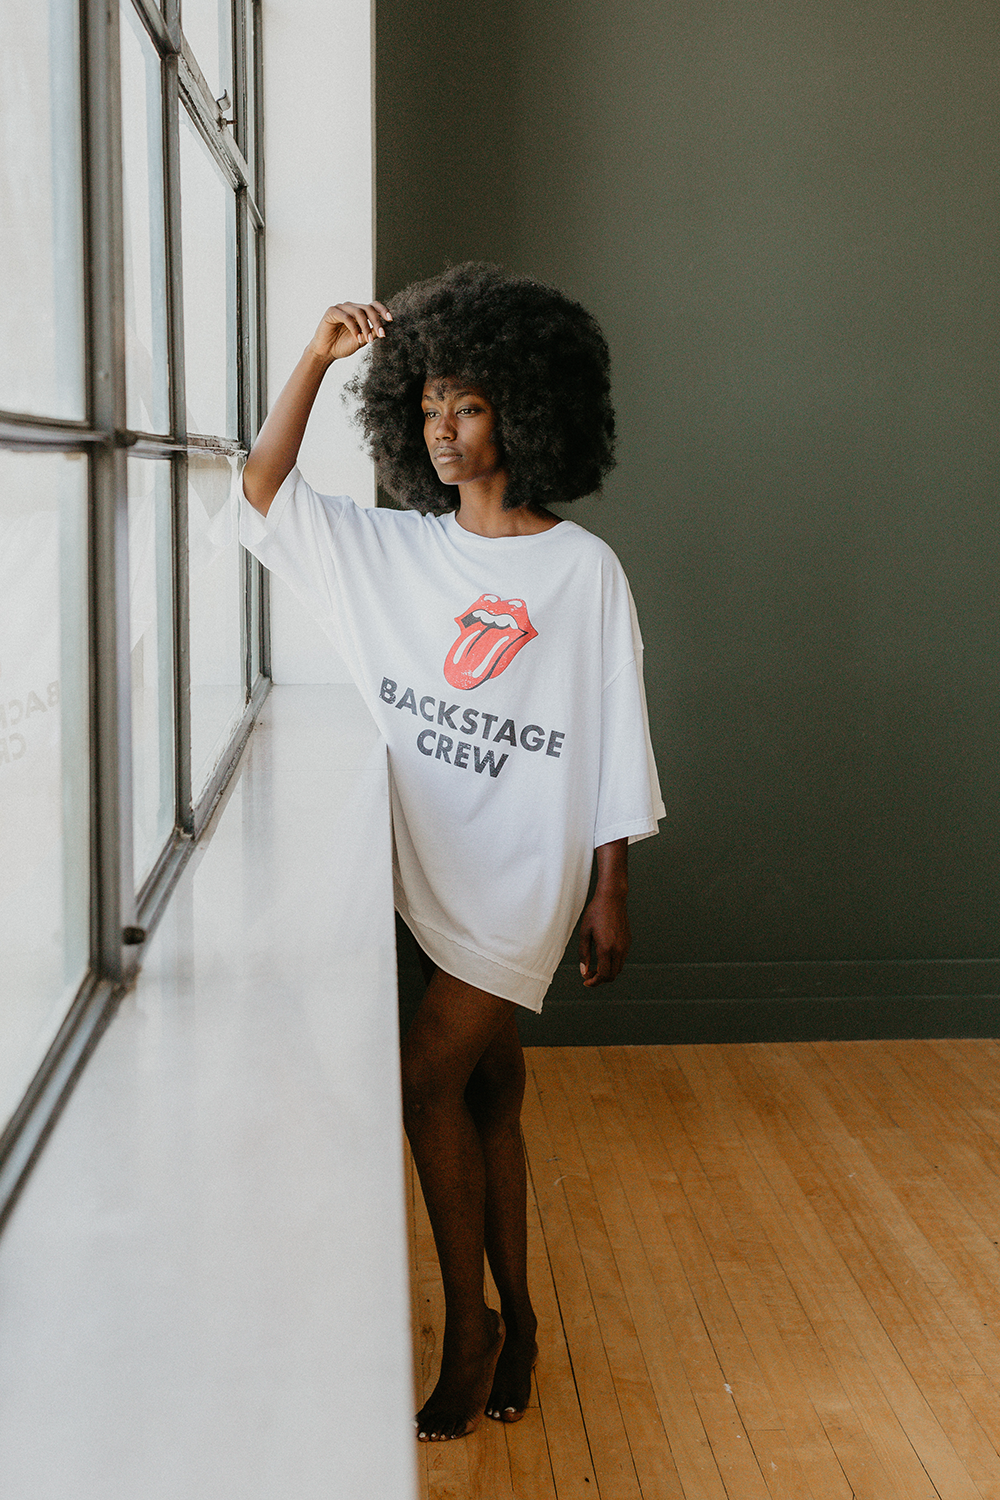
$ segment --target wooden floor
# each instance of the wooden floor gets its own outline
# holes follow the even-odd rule
[[[505,1428],[489,1420],[469,1439],[419,1447],[422,1492],[432,1500],[908,1500],[1000,1500],[1000,1042],[971,1040],[531,1050],[524,1125],[529,1164],[529,1256],[540,1329],[536,1395],[523,1423]],[[414,1318],[418,1390],[434,1383],[442,1310],[433,1246],[417,1187],[413,1205]]]

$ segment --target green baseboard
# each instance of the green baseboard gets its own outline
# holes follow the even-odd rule
[[[990,960],[727,964],[629,964],[614,985],[586,991],[573,964],[559,966],[540,1015],[519,1013],[520,1035],[525,1046],[622,1045],[953,1037],[1000,1037],[1000,963]],[[423,984],[411,939],[404,928],[399,947],[400,1020],[404,1028],[422,996]]]
[[[1000,995],[985,996],[861,997],[663,1001],[648,1003],[589,999],[574,1001],[547,1000],[540,1016],[526,1012],[518,1018],[523,1046],[665,1045],[673,1044],[965,1037],[995,1037],[1000,1035]]]
[[[614,985],[591,991],[582,989],[578,970],[568,963],[558,968],[540,1016],[525,1013],[519,1023],[524,1045],[611,1045],[722,1042],[884,1039],[914,1037],[1000,1036],[1000,965],[994,961],[913,961],[865,962],[628,965]]]

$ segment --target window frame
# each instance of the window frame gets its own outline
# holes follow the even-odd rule
[[[192,792],[188,584],[187,461],[193,451],[240,457],[247,452],[265,411],[264,267],[261,129],[261,0],[231,0],[234,103],[225,111],[211,94],[182,30],[179,0],[129,0],[160,58],[161,82],[169,432],[132,431],[126,422],[124,227],[119,4],[78,0],[81,42],[80,73],[83,193],[83,268],[87,420],[75,421],[0,410],[0,447],[41,452],[74,451],[88,456],[90,724],[90,967],[54,1040],[0,1138],[0,1227],[67,1094],[141,962],[143,948],[234,770],[270,685],[267,574],[245,550],[240,553],[243,711],[204,788]],[[127,458],[168,459],[171,466],[173,634],[174,829],[137,890],[133,879],[132,738],[128,546]],[[186,428],[179,133],[182,108],[211,152],[236,197],[236,234],[238,438],[189,434]],[[253,117],[249,112],[247,38],[253,20]],[[256,237],[256,276],[252,279],[250,236]]]

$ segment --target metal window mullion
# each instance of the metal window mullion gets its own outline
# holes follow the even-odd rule
[[[164,123],[163,133],[166,242],[165,250],[167,294],[168,356],[170,368],[170,424],[179,449],[171,454],[174,621],[175,807],[176,826],[184,835],[193,836],[190,704],[190,626],[188,564],[186,414],[185,397],[179,117],[180,103],[177,54],[165,59],[163,77]]]
[[[254,183],[251,179],[238,195],[238,208],[240,369],[240,436],[249,450],[258,429],[260,362],[251,363],[259,344],[259,270],[257,254],[259,250],[259,214],[254,203]],[[235,0],[233,7],[234,43],[234,133],[246,161],[257,163],[258,151],[251,148],[249,133],[255,130],[257,121],[256,109],[252,119],[248,112],[248,70],[247,41],[248,35],[247,6],[252,0]],[[262,599],[262,578],[260,566],[245,549],[241,554],[241,572],[243,587],[243,644],[244,678],[249,701],[254,689],[255,656],[259,668],[263,660]],[[256,58],[249,63],[256,70]],[[251,238],[255,254],[251,259]]]
[[[175,50],[179,49],[180,41],[180,0],[163,0],[161,7],[165,24]]]
[[[233,85],[234,91],[233,130],[236,143],[247,163],[251,161],[253,153],[249,148],[248,131],[247,90],[248,83],[247,64],[247,40],[246,5],[249,0],[234,0],[232,7],[233,35]],[[252,181],[247,184],[252,190]]]
[[[242,443],[249,449],[251,438],[251,396],[254,385],[250,364],[251,351],[250,324],[253,313],[248,236],[252,232],[247,221],[245,190],[236,194],[237,306],[237,368],[238,432]],[[253,618],[252,591],[253,587],[252,560],[247,552],[240,548],[241,609],[241,652],[245,701],[249,701],[253,684],[253,657],[252,640]]]
[[[13,429],[10,435],[18,439],[24,431],[40,434],[43,441],[67,437],[75,442],[80,443],[102,439],[104,435],[91,428],[87,421],[43,416],[0,408],[0,432],[6,437],[8,428]]]
[[[181,86],[193,109],[210,129],[218,130],[224,117],[219,101],[215,97],[187,41],[182,32],[178,53],[180,60],[179,74]]]
[[[256,233],[249,216],[249,189],[239,189],[236,197],[237,272],[237,342],[238,430],[241,442],[248,452],[255,435],[253,401],[257,384],[256,372],[250,365],[256,340],[251,337],[253,323],[256,318],[256,300],[255,277],[251,275],[250,237]],[[241,547],[240,556],[241,597],[241,650],[243,665],[245,698],[249,703],[254,683],[254,559]],[[235,41],[238,47],[238,58],[234,66],[234,86],[238,101],[245,101],[245,30],[242,24],[242,3],[234,6],[239,15],[236,25]]]
[[[266,321],[265,235],[253,228],[256,238],[256,281],[254,289],[255,306],[254,311],[257,321],[256,358],[256,399],[253,420],[252,437],[256,436],[267,414],[267,392],[266,369],[267,340]],[[269,574],[259,562],[255,562],[259,605],[259,662],[261,675],[270,680],[272,674],[270,598]],[[255,158],[260,179],[258,201],[263,203],[262,138],[260,131],[260,102],[261,96],[259,48],[255,60],[259,72],[255,92],[258,114]]]
[[[262,225],[265,212],[264,154],[265,140],[263,97],[263,44],[260,0],[246,0],[255,10],[254,31],[254,53],[252,62],[254,69],[254,100],[255,118],[249,123],[255,134],[254,175],[250,184],[255,204],[258,208]],[[258,261],[258,279],[263,284]]]
[[[160,457],[168,458],[172,452],[181,451],[186,445],[171,438],[164,438],[149,434],[132,432],[125,432],[123,445],[128,448],[130,456],[150,458]]]
[[[262,231],[266,212],[264,170],[265,148],[264,130],[263,51],[263,33],[260,0],[246,0],[254,9],[254,48],[252,62],[255,71],[254,86],[254,119],[247,124],[254,132],[254,178],[252,183],[253,201],[258,213],[259,231],[256,227],[256,281],[254,290],[257,325],[256,353],[257,359],[256,409],[253,415],[253,433],[254,438],[265,418],[267,410],[266,358],[267,354],[265,235]],[[260,628],[260,668],[262,676],[271,679],[271,647],[269,575],[261,565],[257,564]]]
[[[107,439],[92,448],[90,460],[90,591],[92,715],[92,831],[95,885],[92,906],[92,949],[97,973],[115,982],[123,980],[134,963],[134,949],[123,947],[123,929],[134,922],[132,855],[131,706],[129,628],[128,522],[125,451],[115,439],[125,426],[124,249],[118,20],[118,8],[98,0],[84,0],[84,106],[86,181],[86,272],[89,349],[89,424]]]
[[[240,439],[233,439],[217,435],[208,435],[192,433],[187,436],[184,446],[188,452],[206,452],[233,457],[244,457],[248,449]]]
[[[162,56],[175,49],[169,27],[159,7],[154,0],[132,0],[132,4],[140,17],[152,41]]]
[[[105,434],[88,432],[70,433],[56,429],[46,430],[43,426],[36,428],[26,425],[7,424],[0,421],[0,449],[28,452],[86,452],[91,446],[103,444],[107,441]]]
[[[213,99],[192,55],[184,42],[179,58],[178,74],[183,95],[191,116],[233,187],[250,186],[249,165],[233,136],[219,106]]]

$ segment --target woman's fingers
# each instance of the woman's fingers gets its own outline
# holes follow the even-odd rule
[[[344,303],[338,304],[334,310],[341,315],[343,322],[356,333],[359,343],[370,343],[375,336],[384,336],[384,323],[392,320],[391,315],[382,304],[373,302],[368,304]]]
[[[589,925],[581,931],[580,950],[580,968],[585,986],[590,987],[602,983],[610,982],[617,974],[613,951],[602,942],[599,933]]]
[[[585,915],[581,928],[578,947],[578,955],[581,974],[585,982],[590,972],[591,950],[591,937],[589,921]]]
[[[364,304],[345,301],[327,308],[321,326],[321,339],[328,346],[330,356],[336,358],[343,357],[372,342],[375,337],[384,337],[384,325],[392,320],[392,315],[384,305],[379,302]]]
[[[354,342],[358,345],[366,343],[369,330],[367,318],[363,318],[363,310],[360,304],[343,303],[335,305],[328,310],[327,318],[331,323],[340,324],[353,336]]]
[[[581,963],[581,969],[584,974],[584,983],[587,988],[600,984],[613,982],[618,976],[623,966],[623,955],[616,949],[603,949],[597,948],[593,964],[586,970]]]
[[[630,941],[627,919],[623,910],[608,909],[595,900],[585,911],[581,924],[579,946],[580,971],[586,987],[612,982],[618,977],[624,965]]]
[[[392,321],[392,315],[384,305],[378,302],[363,305],[363,312],[368,321],[371,332],[368,341],[370,342],[373,337],[384,337],[384,323]]]

